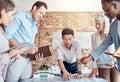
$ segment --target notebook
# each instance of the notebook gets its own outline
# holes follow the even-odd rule
[[[39,49],[37,53],[33,54],[29,54],[27,55],[30,59],[31,60],[35,60],[35,55],[39,53],[42,54],[43,54],[43,58],[51,56],[51,53],[48,45],[45,46],[38,47],[38,49]]]

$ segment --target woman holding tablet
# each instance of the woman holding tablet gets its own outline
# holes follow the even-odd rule
[[[13,18],[15,11],[15,7],[14,3],[10,0],[0,0],[0,53],[5,51],[9,49],[9,43],[6,37],[5,36],[4,27],[8,25],[13,19]],[[7,67],[9,63],[9,60],[10,58],[15,56],[24,51],[28,49],[27,47],[23,47],[19,48],[16,48],[12,50],[7,53],[0,54],[0,82],[4,82],[6,74]]]

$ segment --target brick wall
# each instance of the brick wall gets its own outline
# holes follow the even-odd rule
[[[36,44],[41,45],[47,44],[51,46],[52,38],[52,32],[56,31],[61,30],[64,28],[69,27],[67,28],[72,28],[72,29],[77,31],[80,32],[91,32],[96,31],[95,26],[94,18],[96,15],[100,13],[101,12],[47,12],[46,17],[45,15],[44,19],[42,19],[38,25],[38,31],[35,41]]]
[[[92,32],[96,31],[95,26],[94,17],[98,14],[102,12],[47,12],[46,16],[39,22],[38,27],[38,32],[36,36],[35,43],[39,45],[39,46],[44,45],[49,45],[51,48],[52,42],[52,33],[56,31],[61,30],[64,28],[69,27],[67,28],[71,28],[76,31],[81,32]],[[53,61],[51,63],[49,62],[50,65],[57,64],[56,60],[55,59],[55,49],[50,51],[52,52],[52,57],[50,58],[45,59],[47,60],[46,64],[47,63],[48,65],[48,61],[49,61]],[[38,62],[39,65],[38,68],[40,65]]]

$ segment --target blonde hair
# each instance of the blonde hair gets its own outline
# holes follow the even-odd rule
[[[103,14],[98,14],[95,18],[95,20],[100,19],[102,21],[103,21],[104,24],[105,22],[105,27],[104,32],[107,33],[109,32],[110,24],[109,18]]]

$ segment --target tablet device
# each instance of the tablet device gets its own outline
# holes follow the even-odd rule
[[[105,53],[105,54],[115,56],[120,56],[120,47],[119,47],[114,54],[106,52]]]
[[[30,59],[31,60],[35,60],[35,55],[40,53],[40,55],[43,54],[43,58],[51,56],[51,54],[50,49],[48,45],[44,46],[41,46],[37,48],[39,49],[37,53],[33,54],[29,54],[27,55]]]
[[[19,47],[19,48],[25,46],[29,48],[34,47],[36,45],[31,43],[26,42],[22,42],[24,43],[21,43],[16,46],[14,46],[5,51],[0,53],[0,54],[7,53],[12,50]]]
[[[115,56],[120,56],[120,46],[116,51],[114,55]]]

